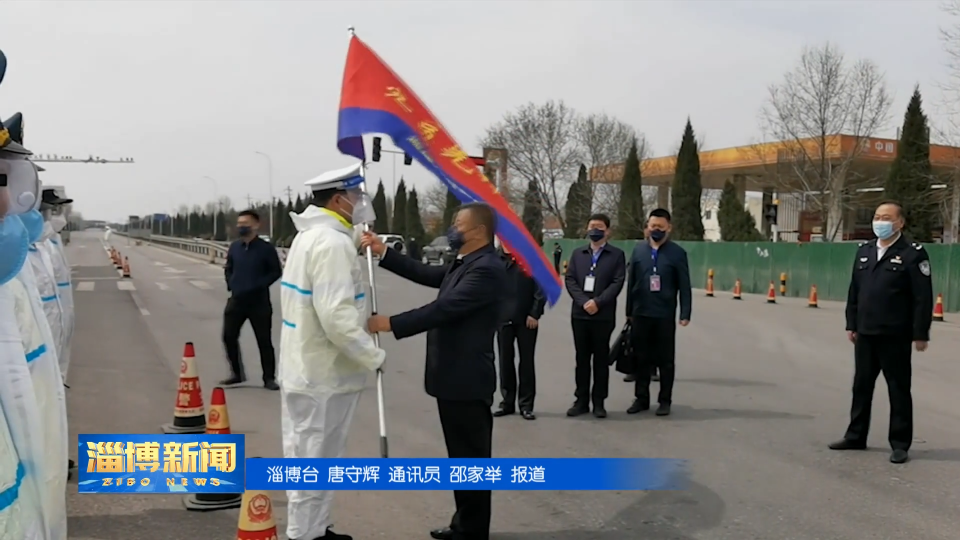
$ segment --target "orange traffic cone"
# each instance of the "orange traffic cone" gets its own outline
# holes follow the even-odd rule
[[[942,293],[938,293],[935,304],[933,312],[933,321],[942,322],[944,321],[944,317],[943,298]]]
[[[742,285],[741,281],[738,277],[735,282],[732,299],[737,300],[742,300]]]
[[[121,269],[122,267],[122,259],[121,255],[119,251],[117,251],[114,260],[114,264],[117,269]]]
[[[170,424],[164,424],[161,428],[164,434],[205,434],[206,422],[199,378],[196,369],[193,343],[189,342],[185,344],[183,357],[180,368],[179,385],[174,411],[174,421]]]
[[[130,278],[131,276],[130,268],[128,258],[124,258],[124,260],[122,268],[122,277],[125,278]]]
[[[714,273],[713,269],[708,269],[708,275],[706,289],[706,297],[714,297]]]
[[[236,508],[241,507],[242,493],[197,493],[189,495],[183,499],[183,504],[188,511],[204,512]],[[224,388],[220,387],[215,387],[212,394],[206,427],[206,434],[230,434],[229,418],[226,405]]]
[[[812,284],[810,290],[808,304],[808,308],[818,308],[818,301],[817,288],[815,284]]]
[[[272,502],[266,491],[247,491],[243,492],[237,534],[237,540],[275,540],[279,537],[273,515]]]
[[[770,281],[769,288],[767,296],[767,303],[774,304],[776,303],[776,293],[774,283],[773,281]]]

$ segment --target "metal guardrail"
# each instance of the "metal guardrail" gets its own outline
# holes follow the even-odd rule
[[[127,238],[131,241],[136,241],[171,250],[206,261],[212,264],[223,264],[226,260],[229,243],[204,240],[198,240],[158,235],[151,235],[143,237],[132,237],[120,231],[113,231],[113,234]],[[277,248],[281,263],[285,263],[287,248]]]

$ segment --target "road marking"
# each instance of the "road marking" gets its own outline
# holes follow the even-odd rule
[[[162,268],[165,270],[163,271],[170,273],[184,273],[187,271],[180,269],[175,268],[167,266],[166,266]]]
[[[167,284],[160,282],[156,282],[156,284],[160,290],[165,291],[171,290],[170,289],[170,288]]]
[[[209,283],[208,283],[204,281],[192,280],[188,282],[200,289],[209,290],[212,288]]]
[[[150,312],[145,308],[143,303],[139,297],[137,293],[131,293],[131,297],[142,315],[145,316],[149,316]]]
[[[96,281],[103,280],[108,280],[115,281],[119,279],[120,278],[114,277],[84,277],[78,279],[85,281],[92,280]]]
[[[154,264],[157,266],[167,266],[167,263],[159,261],[155,261]]]
[[[80,245],[78,246],[81,250],[82,249],[86,248],[86,245]]]
[[[117,281],[117,287],[119,290],[130,291],[135,291],[136,288],[133,282],[129,281]]]
[[[81,281],[77,283],[75,290],[80,291],[93,291],[95,287],[95,282],[91,281]]]

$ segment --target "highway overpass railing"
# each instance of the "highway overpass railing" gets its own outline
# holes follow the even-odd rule
[[[214,264],[224,264],[229,246],[228,242],[220,242],[198,239],[190,239],[160,235],[130,236],[120,231],[113,231],[112,235],[126,238],[131,243],[138,242],[173,251],[186,255]],[[286,261],[287,248],[277,248],[282,263]]]

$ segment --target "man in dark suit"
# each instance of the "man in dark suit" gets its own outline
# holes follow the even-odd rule
[[[577,416],[587,413],[592,399],[594,417],[605,418],[607,414],[604,403],[608,395],[609,383],[609,357],[610,339],[616,324],[617,297],[623,288],[626,269],[625,256],[623,251],[607,243],[610,232],[610,218],[602,214],[594,214],[589,219],[587,225],[589,244],[575,249],[571,254],[565,279],[566,287],[573,300],[572,315],[572,325],[576,356],[575,379],[576,383],[575,402],[567,412],[567,416]],[[591,392],[591,370],[593,377],[593,387]]]
[[[501,402],[498,410],[493,413],[494,418],[515,414],[518,405],[522,417],[527,420],[535,420],[533,409],[536,390],[535,367],[534,362],[539,320],[544,313],[545,297],[536,282],[520,268],[515,258],[507,249],[502,249],[510,285],[506,290],[511,292],[507,308],[507,316],[498,333]],[[514,363],[515,353],[515,343],[519,353],[519,395],[518,392],[517,367]]]
[[[442,267],[428,266],[386,248],[376,235],[367,233],[362,237],[361,248],[370,247],[380,258],[380,266],[398,275],[421,285],[439,289],[437,299],[423,307],[390,317],[374,314],[368,324],[370,332],[392,332],[397,340],[427,332],[425,391],[436,400],[449,458],[490,458],[492,453],[492,407],[496,383],[493,342],[502,318],[503,293],[507,279],[504,264],[493,246],[497,214],[486,204],[472,203],[461,206],[447,235],[451,249],[458,253],[455,262]],[[491,491],[454,491],[456,511],[449,526],[430,532],[434,539],[471,540],[488,540],[491,514]]]

